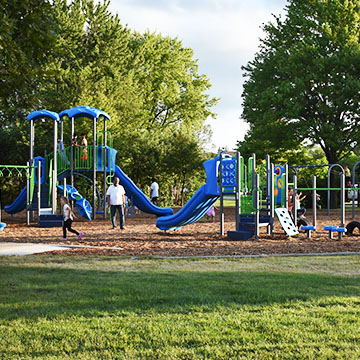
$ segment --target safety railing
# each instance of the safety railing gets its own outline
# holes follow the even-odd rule
[[[27,177],[27,179],[30,175],[29,171],[30,167],[28,166],[8,165],[0,165],[0,177]]]
[[[93,145],[87,146],[73,146],[73,156],[74,170],[91,170],[93,167]],[[57,151],[57,173],[60,174],[66,171],[71,170],[71,146],[61,151]],[[50,162],[53,158],[53,153],[49,153],[46,158],[47,169],[49,169]]]

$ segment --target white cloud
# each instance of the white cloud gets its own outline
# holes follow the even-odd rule
[[[216,151],[220,147],[225,147],[229,150],[233,150],[235,147],[238,140],[242,141],[249,127],[243,120],[239,118],[239,109],[235,108],[225,108],[219,115],[217,119],[209,119],[205,122],[210,125],[213,131],[212,142],[214,146],[209,146],[209,150]]]
[[[210,119],[206,121],[212,126],[214,147],[224,146],[234,147],[237,140],[242,140],[248,127],[239,118],[241,114],[241,97],[243,80],[241,66],[251,60],[258,48],[260,38],[263,34],[261,28],[262,24],[272,20],[272,13],[277,14],[282,13],[286,0],[219,0],[112,0],[110,8],[113,12],[118,14],[123,24],[128,24],[129,28],[141,33],[146,31],[157,32],[165,36],[178,37],[186,47],[191,47],[199,60],[200,72],[209,76],[213,86],[209,92],[211,96],[221,97],[221,100],[214,110],[219,115],[217,120]]]

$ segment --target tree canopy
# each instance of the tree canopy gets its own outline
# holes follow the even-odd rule
[[[256,152],[259,157],[269,153],[278,157],[286,151],[299,148],[302,144],[319,145],[323,151],[329,163],[334,163],[350,153],[359,144],[360,138],[359,116],[360,112],[360,0],[288,0],[285,19],[275,16],[274,22],[264,25],[266,36],[261,41],[260,47],[253,60],[243,67],[246,79],[243,94],[243,117],[251,127],[243,142],[238,142],[239,150],[244,153]]]
[[[16,0],[6,3],[0,17],[0,69],[1,73],[0,106],[0,119],[2,126],[0,130],[0,162],[24,164],[28,160],[29,130],[25,116],[32,111],[45,108],[56,112],[79,105],[88,105],[99,108],[112,116],[107,127],[112,133],[120,164],[138,182],[147,182],[156,174],[159,181],[172,186],[167,179],[182,185],[198,171],[203,172],[200,159],[203,151],[202,137],[207,131],[204,122],[208,116],[215,116],[212,110],[218,99],[211,98],[207,91],[211,86],[209,78],[200,72],[192,49],[185,47],[179,39],[148,32],[140,34],[122,25],[119,16],[111,13],[109,9],[109,1],[81,0],[23,0]],[[52,151],[52,125],[39,123],[36,127],[35,155],[43,155],[45,150]],[[92,123],[86,119],[76,119],[75,131],[88,133],[92,137]],[[70,142],[70,123],[64,120],[65,143]],[[184,145],[184,155],[174,155],[179,149],[180,144]],[[172,162],[167,154],[173,154],[177,159]],[[11,155],[3,149],[11,149]],[[165,173],[167,168],[171,175]]]

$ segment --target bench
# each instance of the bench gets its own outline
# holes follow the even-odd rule
[[[324,230],[329,231],[329,238],[332,239],[333,239],[333,232],[344,233],[347,231],[345,227],[331,226],[324,226]],[[339,235],[340,237],[340,234]]]
[[[311,231],[316,231],[316,227],[314,226],[301,226],[300,230],[301,228],[301,230],[305,230],[307,235],[307,238],[311,238]]]

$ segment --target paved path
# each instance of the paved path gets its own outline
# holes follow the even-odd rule
[[[77,248],[111,249],[116,250],[125,250],[120,247],[109,247],[73,245],[27,243],[22,243],[0,242],[0,256],[14,256],[12,255],[20,256],[58,250],[67,250]],[[335,256],[356,255],[360,255],[360,252],[338,252],[334,253],[304,253],[282,254],[270,254],[248,255],[235,255],[213,256],[185,256],[181,257],[171,256],[154,256],[154,258],[167,259],[201,258],[248,258],[271,257],[284,257],[317,256]],[[142,257],[133,256],[132,259],[137,259]]]
[[[87,248],[106,249],[123,250],[123,248],[117,247],[104,247],[92,246],[70,245],[45,244],[33,243],[22,243],[0,242],[0,256],[10,256],[15,255],[20,256],[51,251],[62,250],[67,250],[75,248]]]

